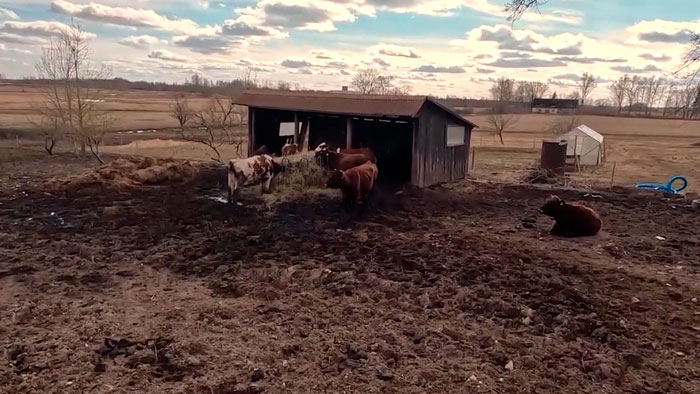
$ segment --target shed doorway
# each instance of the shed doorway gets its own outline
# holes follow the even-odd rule
[[[377,165],[379,169],[378,182],[394,185],[409,183],[411,179],[413,148],[413,126],[412,122],[396,121],[389,121],[369,119],[354,119],[352,125],[352,148],[367,147],[371,148],[377,157]]]

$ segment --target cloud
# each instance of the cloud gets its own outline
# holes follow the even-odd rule
[[[389,63],[383,59],[378,57],[377,57],[373,59],[372,62],[383,67],[387,67],[390,66],[390,63]]]
[[[312,75],[313,73],[313,71],[309,69],[305,68],[301,68],[297,69],[294,69],[289,72],[293,74],[297,74]]]
[[[495,73],[495,70],[482,68],[478,67],[476,67],[476,72],[482,74],[488,74]]]
[[[638,68],[630,66],[619,66],[611,67],[611,69],[617,71],[627,73],[636,73],[659,72],[664,71],[658,67],[654,65],[647,65],[642,68]]]
[[[460,66],[445,66],[431,65],[423,65],[413,70],[413,71],[423,73],[464,73],[465,69]]]
[[[348,63],[341,61],[331,61],[326,64],[326,66],[330,67],[341,68],[346,68],[349,66]]]
[[[421,58],[420,54],[414,49],[409,47],[390,44],[380,43],[373,46],[368,49],[369,53],[389,56],[411,58]]]
[[[69,26],[59,22],[53,21],[33,21],[29,22],[19,21],[6,21],[0,25],[0,32],[4,32],[24,36],[45,37],[58,36],[70,28]],[[93,33],[85,33],[87,39],[96,37]]]
[[[533,55],[529,53],[517,52],[505,52],[501,53],[501,58],[529,58],[533,57]]]
[[[521,68],[544,67],[555,67],[566,66],[566,63],[556,60],[551,60],[532,58],[526,59],[499,59],[494,62],[486,64],[486,65],[494,67],[505,68]]]
[[[692,37],[692,31],[696,31],[700,30],[700,21],[692,22],[680,22],[655,19],[657,20],[648,20],[639,22],[627,28],[627,31],[633,34],[636,39],[643,42],[656,43],[674,43],[685,44],[689,43]]]
[[[334,55],[331,53],[323,49],[317,49],[309,51],[311,52],[309,53],[317,59],[322,59],[327,60],[334,59]]]
[[[326,10],[310,6],[290,5],[277,3],[268,5],[264,8],[265,14],[265,23],[269,25],[276,26],[286,27],[290,28],[303,27],[310,24],[316,24],[324,22],[330,19]]]
[[[312,64],[304,60],[286,59],[279,64],[282,66],[288,68],[303,68],[307,67],[312,66]]]
[[[256,24],[254,20],[245,16],[242,16],[235,20],[226,20],[221,27],[221,31],[223,35],[250,37],[252,36],[269,37],[285,37],[286,34],[275,28]]]
[[[484,59],[492,58],[493,56],[489,54],[480,54],[473,57],[473,58],[477,60]]]
[[[141,49],[147,49],[156,44],[167,44],[167,41],[159,39],[159,38],[147,35],[141,35],[139,36],[129,36],[119,40],[120,44],[134,48]]]
[[[581,76],[577,74],[571,73],[565,73],[567,74],[562,74],[554,76],[550,79],[560,80],[564,80],[573,81],[577,82],[581,80]]]
[[[134,27],[149,27],[171,32],[175,32],[185,34],[208,34],[213,35],[217,30],[213,27],[201,27],[191,20],[187,19],[171,19],[161,15],[150,9],[123,7],[114,7],[96,3],[82,4],[75,4],[65,0],[56,0],[51,3],[52,11],[88,20],[118,25]]]
[[[15,44],[28,45],[42,45],[47,42],[43,39],[36,37],[0,32],[0,42],[11,43]]]
[[[207,36],[186,36],[182,37],[176,37],[174,40],[174,44],[178,46],[187,48],[195,52],[206,54],[214,54],[231,52],[233,50],[242,46],[245,42],[233,40],[223,37],[213,36],[215,37]]]
[[[652,61],[663,62],[667,62],[673,59],[671,58],[673,57],[666,55],[656,55],[649,53],[645,53],[639,55],[640,58]]]
[[[179,55],[167,50],[159,49],[157,50],[153,50],[148,56],[148,58],[176,62],[187,62],[188,58],[184,56]]]
[[[561,55],[579,55],[583,53],[582,48],[581,36],[568,33],[564,33],[556,36],[546,36],[527,30],[513,30],[510,26],[504,25],[498,25],[494,26],[481,26],[474,29],[467,33],[468,39],[485,42],[493,42],[497,43],[498,49]],[[579,41],[574,44],[570,42],[579,37]]]
[[[4,8],[0,7],[0,19],[5,19],[16,20],[20,19],[18,15],[13,11],[6,8]]]
[[[622,63],[628,60],[621,58],[611,58],[613,59],[594,57],[582,57],[564,56],[556,57],[553,59],[566,62],[573,62],[587,64],[592,64],[601,62],[606,63]]]
[[[640,33],[638,36],[640,40],[650,42],[675,43],[689,43],[692,38],[692,33],[688,30],[673,33],[655,32]]]

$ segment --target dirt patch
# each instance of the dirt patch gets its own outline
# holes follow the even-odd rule
[[[602,193],[588,202],[604,217],[604,233],[594,238],[567,240],[548,237],[551,221],[536,212],[552,188],[468,183],[442,188],[384,193],[362,216],[347,218],[337,196],[306,197],[266,207],[255,194],[244,195],[241,207],[200,198],[208,190],[174,184],[133,188],[121,193],[106,187],[101,193],[73,197],[45,189],[6,190],[0,200],[0,392],[185,393],[381,392],[570,393],[697,393],[699,389],[698,263],[700,215],[682,199],[624,189]],[[575,190],[555,190],[563,198],[570,201],[592,198]],[[55,216],[60,216],[70,227],[61,226]]]

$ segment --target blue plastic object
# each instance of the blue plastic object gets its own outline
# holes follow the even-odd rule
[[[645,183],[636,185],[637,188],[652,189],[658,190],[667,193],[673,194],[677,194],[686,189],[688,185],[687,179],[683,176],[674,176],[665,185],[653,183]],[[682,181],[682,186],[678,188],[673,188],[673,184],[677,181]]]

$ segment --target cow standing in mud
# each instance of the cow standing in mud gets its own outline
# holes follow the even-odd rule
[[[377,159],[374,153],[371,148],[364,147],[360,148],[342,149],[340,148],[332,149],[327,143],[323,142],[317,146],[314,150],[314,154],[317,160],[321,162],[325,161],[327,162],[330,155],[328,153],[358,154],[364,154],[368,160],[374,163],[377,163]]]
[[[284,171],[285,166],[275,161],[272,156],[266,155],[256,155],[245,159],[233,159],[228,162],[228,202],[231,203],[239,188],[245,186],[262,184],[262,193],[269,192],[272,179],[278,174]]]
[[[552,195],[541,208],[541,212],[555,219],[555,223],[553,227],[550,231],[551,235],[571,238],[576,237],[593,236],[597,234],[602,227],[602,221],[598,214],[591,208],[578,204],[565,202],[555,195]]]
[[[345,170],[333,170],[326,185],[330,188],[340,189],[343,195],[343,201],[346,210],[350,208],[355,204],[363,201],[366,202],[370,193],[374,188],[378,174],[378,170],[377,165],[368,160],[364,164]]]

